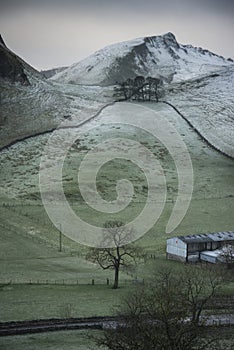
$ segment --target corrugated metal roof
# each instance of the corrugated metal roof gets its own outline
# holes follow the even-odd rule
[[[234,231],[223,231],[225,232],[220,232],[203,234],[199,234],[183,236],[178,236],[179,239],[186,243],[199,243],[217,241],[227,241],[234,240]]]
[[[198,235],[198,234],[196,235],[179,236],[177,237],[183,241],[183,242],[188,243],[196,243],[200,242],[200,243],[204,242],[208,242],[213,240],[207,235],[209,234]]]

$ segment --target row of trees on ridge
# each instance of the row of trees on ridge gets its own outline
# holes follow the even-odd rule
[[[157,102],[158,102],[159,99],[160,89],[163,83],[161,79],[157,78],[149,77],[146,78],[142,76],[136,76],[135,79],[128,78],[127,80],[122,82],[123,83],[119,83],[119,85],[115,90],[115,96],[124,98],[125,100],[134,99],[140,101],[149,101],[153,100]]]

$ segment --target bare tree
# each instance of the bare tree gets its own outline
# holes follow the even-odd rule
[[[195,269],[187,266],[181,279],[183,283],[186,294],[186,300],[190,308],[191,312],[191,318],[192,322],[198,324],[201,320],[201,316],[205,306],[215,295],[221,284],[221,277],[210,267]]]
[[[136,76],[134,80],[134,88],[133,93],[134,91],[134,95],[138,100],[142,100],[144,101],[145,99],[144,92],[145,78],[142,76]]]
[[[126,81],[126,85],[128,90],[127,97],[128,99],[131,98],[132,94],[133,94],[134,86],[134,81],[130,78],[129,77]]]
[[[157,78],[152,78],[151,86],[152,92],[153,95],[157,103],[159,99],[159,91],[158,93],[159,88],[162,84],[162,80],[161,80]]]
[[[99,264],[100,267],[105,270],[108,269],[114,269],[114,280],[113,289],[117,289],[119,284],[119,273],[121,268],[127,268],[131,266],[136,260],[136,258],[140,256],[141,249],[132,244],[128,244],[131,240],[133,232],[126,229],[123,222],[119,221],[107,221],[104,226],[104,239],[103,246],[106,246],[106,248],[90,248],[87,258],[92,261]],[[112,246],[112,248],[108,247]]]
[[[226,242],[222,248],[222,251],[220,255],[222,260],[223,260],[226,265],[228,269],[230,269],[234,267],[234,246],[232,245],[228,242]]]
[[[128,80],[123,82],[120,85],[121,89],[120,90],[123,94],[124,95],[124,99],[126,100],[130,97],[132,89],[132,86],[131,81]]]
[[[152,93],[152,88],[153,78],[151,77],[147,77],[146,80],[147,84],[146,91],[147,89],[148,101],[151,101]]]
[[[197,315],[195,323],[191,300],[193,295],[195,299],[194,303],[203,311],[206,304],[213,296],[218,284],[214,283],[216,277],[206,279],[206,287],[205,298],[199,291],[204,291],[203,287],[204,279],[199,279],[197,273],[192,280],[191,277],[192,271],[186,271],[182,273],[182,278],[171,270],[162,270],[155,278],[153,282],[138,289],[122,301],[122,306],[118,313],[121,320],[115,329],[106,329],[102,338],[97,339],[98,345],[105,345],[108,349],[115,350],[202,350],[218,348],[214,344],[214,338],[205,336],[205,328],[203,325],[200,311]],[[203,299],[203,304],[198,302],[199,298]],[[225,349],[220,344],[219,349]],[[198,287],[198,293],[194,292]]]

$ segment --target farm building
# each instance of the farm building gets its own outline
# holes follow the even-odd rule
[[[202,260],[214,263],[218,262],[218,258],[222,252],[222,247],[227,245],[234,246],[234,231],[223,232],[202,234],[191,235],[185,236],[180,236],[167,239],[167,246],[166,250],[168,259],[172,259],[181,261],[186,262],[194,262]]]

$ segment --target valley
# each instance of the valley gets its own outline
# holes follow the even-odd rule
[[[233,230],[234,167],[233,120],[233,62],[203,49],[177,43],[173,34],[169,33],[162,36],[143,38],[110,46],[95,53],[85,60],[69,67],[49,71],[50,79],[48,80],[0,43],[0,49],[6,53],[12,63],[16,60],[27,76],[29,86],[0,76],[1,109],[0,120],[0,265],[0,322],[40,319],[105,316],[113,315],[125,297],[149,281],[163,269],[171,269],[177,275],[181,273],[184,264],[166,259],[166,239],[170,237]],[[158,183],[154,189],[161,201],[163,189],[162,174],[165,179],[165,202],[158,220],[150,229],[133,243],[145,253],[134,266],[123,268],[120,273],[120,288],[113,290],[113,271],[109,269],[103,270],[99,265],[87,260],[88,246],[78,239],[73,240],[68,231],[70,217],[62,214],[53,223],[49,218],[45,198],[56,207],[67,205],[72,213],[83,221],[96,229],[103,228],[108,220],[119,220],[129,224],[144,211],[146,203],[153,207],[156,196],[148,199],[149,185],[147,176],[152,170]],[[177,202],[180,186],[178,174],[178,165],[163,140],[170,142],[177,136],[186,149],[184,155],[179,147],[175,146],[174,154],[179,155],[182,167],[190,158],[192,166],[192,194],[188,209],[179,224],[168,233],[167,224]],[[127,78],[134,78],[140,75],[157,77],[163,80],[163,91],[158,103],[151,101],[116,101],[115,90]],[[118,181],[122,179],[131,184],[133,193],[124,190],[122,201],[126,200],[129,205],[116,211],[97,210],[97,196],[91,196],[91,204],[86,202],[84,194],[79,186],[79,170],[90,152],[94,155],[91,162],[86,167],[87,178],[83,177],[83,184],[88,193],[91,188],[90,179],[96,170],[96,161],[102,164],[96,173],[95,183],[98,194],[105,203],[115,203],[118,196]],[[218,293],[220,297],[233,298],[234,281],[229,271],[225,270],[223,283]],[[119,154],[129,142],[137,149],[139,164]],[[59,334],[56,340],[46,335],[36,336],[38,344],[52,341],[51,349],[58,348]],[[89,333],[80,334],[80,349],[87,350]],[[115,141],[112,159],[107,158],[108,140]],[[35,335],[21,338],[22,344],[32,344]],[[19,338],[13,337],[8,341],[5,337],[4,344],[9,347]],[[77,237],[84,235],[82,226],[77,225]],[[148,131],[158,126],[158,138]],[[72,350],[75,340],[68,331],[65,338],[70,337]],[[185,187],[182,200],[186,200],[189,190]],[[137,119],[141,121],[142,127],[136,127],[134,123]],[[154,169],[151,159],[156,159],[158,167]],[[132,123],[125,123],[131,116]],[[217,309],[218,314],[227,311]],[[136,148],[139,143],[145,148]],[[148,162],[140,163],[145,158]],[[58,190],[62,189],[63,197]]]

